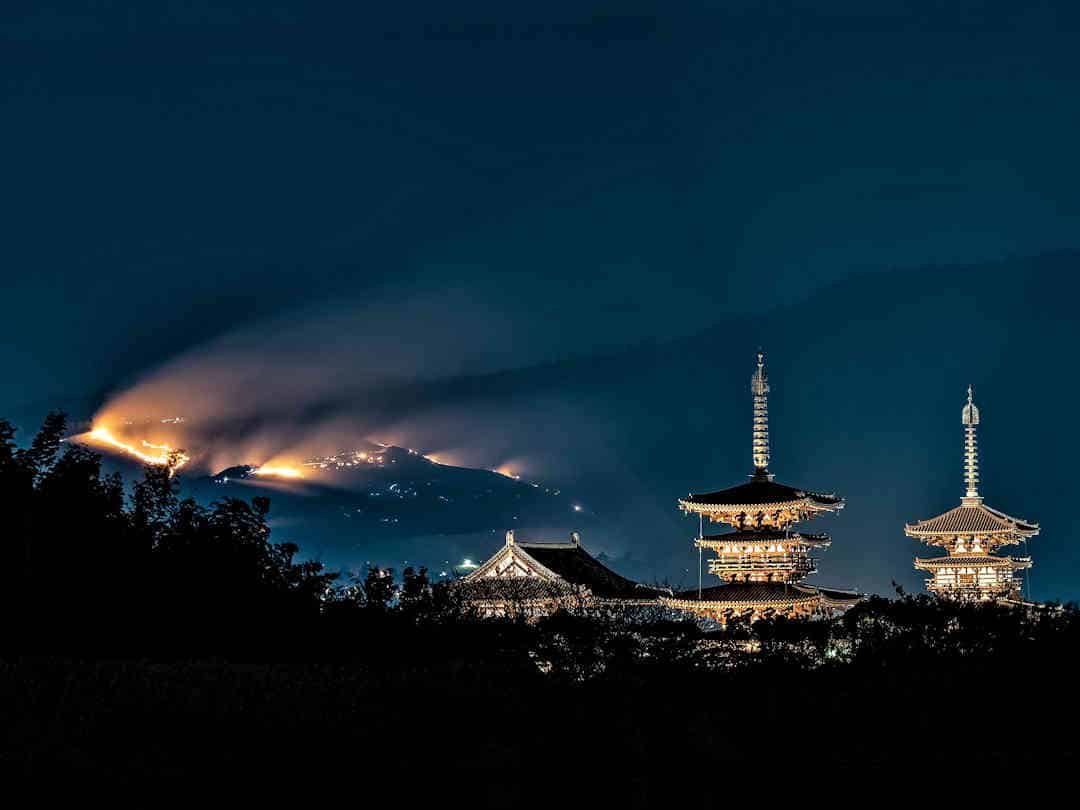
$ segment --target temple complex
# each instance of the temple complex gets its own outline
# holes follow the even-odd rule
[[[563,610],[609,611],[657,605],[660,589],[633,582],[611,570],[582,547],[579,533],[572,532],[568,542],[527,542],[516,540],[512,530],[506,532],[504,546],[478,568],[462,579],[457,587],[465,603],[484,616],[522,615],[537,617]]]
[[[773,616],[804,617],[831,615],[857,603],[861,597],[854,593],[806,585],[801,582],[817,570],[812,551],[829,547],[831,540],[826,534],[803,533],[794,529],[795,524],[842,509],[845,502],[834,494],[808,491],[777,483],[769,470],[770,454],[768,419],[768,396],[770,389],[762,352],[758,352],[756,369],[751,379],[753,406],[752,455],[754,470],[747,483],[708,494],[691,494],[678,502],[684,512],[698,514],[701,528],[705,519],[732,527],[727,533],[707,535],[700,529],[696,544],[700,551],[707,549],[716,555],[708,562],[709,573],[722,579],[720,585],[692,590],[661,599],[663,604],[724,623],[736,619],[754,620]]]
[[[1022,601],[1022,590],[1019,572],[1031,566],[1031,557],[1001,556],[995,553],[1002,547],[1019,543],[1039,534],[1039,525],[1015,518],[986,506],[978,491],[979,471],[976,430],[980,422],[980,412],[973,400],[973,389],[969,386],[967,403],[962,410],[962,422],[965,432],[965,449],[964,458],[966,490],[961,505],[941,515],[905,527],[906,536],[947,550],[947,556],[914,560],[915,567],[931,574],[926,584],[929,591],[943,597],[974,601]]]

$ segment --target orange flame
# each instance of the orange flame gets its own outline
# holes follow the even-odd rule
[[[141,441],[141,446],[156,452],[149,452],[119,439],[107,428],[99,425],[87,433],[74,437],[77,440],[107,446],[125,453],[145,463],[155,465],[166,465],[170,463],[170,454],[177,453],[172,471],[174,472],[190,461],[190,457],[166,444],[155,444],[145,440]]]
[[[251,471],[253,475],[263,475],[295,479],[303,477],[303,473],[298,469],[294,467],[283,465],[266,465],[255,468]]]

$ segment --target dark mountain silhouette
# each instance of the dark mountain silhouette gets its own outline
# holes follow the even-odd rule
[[[361,569],[369,562],[400,566],[409,559],[452,577],[454,567],[489,544],[488,538],[501,538],[508,527],[559,527],[573,514],[572,523],[587,533],[596,521],[589,513],[575,510],[575,502],[562,490],[537,481],[519,480],[497,472],[437,463],[405,448],[390,446],[379,449],[383,462],[344,469],[316,470],[301,481],[259,476],[251,464],[234,465],[211,475],[193,475],[183,469],[178,477],[181,494],[207,505],[224,498],[270,497],[273,507],[270,522],[279,538],[298,544],[304,557],[321,559],[334,568]],[[118,455],[107,455],[102,462],[106,470],[122,472],[129,481],[142,474],[138,464]]]
[[[500,473],[436,463],[403,448],[388,447],[383,450],[384,463],[341,470],[320,471],[318,479],[294,482],[253,476],[250,465],[235,466],[213,476],[184,478],[183,489],[202,503],[224,496],[243,497],[266,493],[274,503],[274,524],[278,533],[300,544],[307,554],[316,554],[331,564],[357,567],[372,559],[398,563],[407,558],[442,567],[459,563],[462,557],[475,556],[474,535],[498,535],[514,525],[557,525],[574,513],[576,524],[589,526],[590,516],[574,512],[572,499],[558,489],[535,482],[514,479]],[[428,538],[412,550],[416,538]],[[440,553],[451,544],[454,554]]]

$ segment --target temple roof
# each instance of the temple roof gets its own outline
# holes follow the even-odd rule
[[[771,527],[759,529],[747,529],[712,535],[707,535],[701,538],[702,542],[707,544],[730,543],[764,543],[787,542],[802,543],[808,545],[827,545],[832,542],[830,536],[826,534],[814,534],[779,530]]]
[[[1039,525],[1012,517],[987,506],[978,498],[965,498],[961,505],[941,515],[905,527],[906,535],[913,537],[945,537],[955,535],[1013,535],[1020,538],[1030,537],[1039,533]]]
[[[943,567],[952,567],[1007,568],[1013,569],[1027,567],[1030,563],[1030,558],[999,557],[999,556],[972,554],[974,555],[954,555],[928,559],[916,558],[914,562],[916,567],[936,568]]]
[[[734,487],[706,494],[691,494],[679,501],[686,509],[694,506],[719,507],[721,511],[737,511],[743,508],[756,509],[771,506],[780,507],[804,503],[815,508],[832,510],[841,508],[844,500],[833,494],[820,493],[799,489],[756,476],[748,482]]]
[[[815,589],[804,586],[785,585],[781,583],[731,583],[702,589],[700,601],[697,588],[675,594],[672,601],[729,604],[733,607],[740,606],[760,606],[765,607],[809,603],[817,600],[821,597]]]
[[[508,532],[505,545],[461,582],[475,598],[495,598],[509,594],[528,598],[572,594],[585,587],[595,598],[626,600],[653,600],[661,593],[659,589],[634,582],[614,572],[584,549],[577,534],[573,532],[570,543],[514,541],[513,532]]]
[[[646,599],[655,598],[659,592],[656,588],[640,584],[621,576],[613,571],[587,552],[579,544],[545,543],[521,543],[516,544],[535,560],[571,584],[587,587],[596,597],[618,599]]]

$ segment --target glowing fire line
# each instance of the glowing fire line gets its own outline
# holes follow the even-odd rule
[[[167,444],[156,444],[143,440],[141,446],[157,452],[149,453],[121,440],[104,427],[97,427],[75,439],[87,439],[119,450],[148,464],[157,465],[166,465],[170,463],[170,455],[176,453],[173,471],[182,467],[190,460],[189,456],[180,451],[176,451]]]
[[[84,434],[74,437],[77,440],[103,445],[122,452],[144,463],[159,466],[169,464],[171,454],[176,453],[173,473],[189,462],[191,457],[167,444],[154,443],[143,439],[137,445],[126,442],[118,438],[107,428],[99,426]],[[286,465],[274,464],[256,467],[250,472],[254,475],[278,477],[292,479],[303,478],[303,473],[296,468]]]
[[[287,478],[300,478],[304,476],[299,470],[293,467],[280,465],[266,465],[255,468],[250,473],[254,475],[266,475]]]

